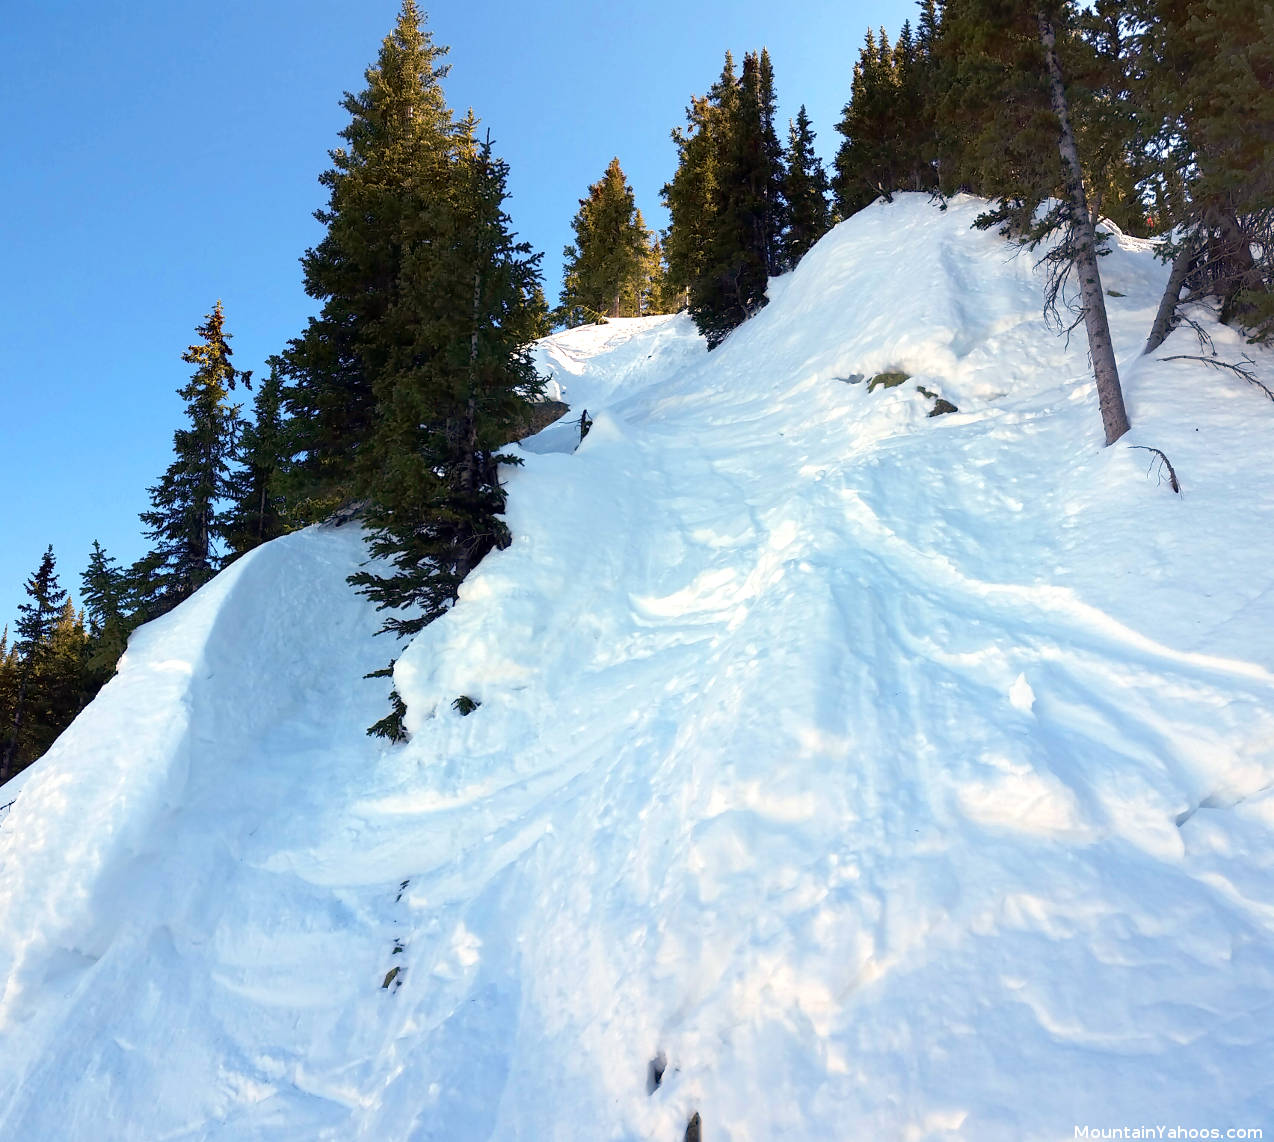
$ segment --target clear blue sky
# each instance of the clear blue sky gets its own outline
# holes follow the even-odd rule
[[[136,515],[148,506],[146,490],[166,468],[182,407],[174,392],[189,376],[179,357],[215,300],[223,299],[239,367],[256,369],[302,327],[315,306],[302,290],[298,257],[322,235],[311,213],[325,201],[316,179],[346,118],[339,106],[342,91],[355,89],[398,13],[398,0],[227,0],[213,6],[156,0],[104,0],[96,4],[43,1],[8,7],[0,50],[0,85],[8,128],[0,210],[0,624],[12,622],[25,580],[52,542],[63,586],[76,593],[93,538],[126,565],[146,550]],[[704,0],[694,5],[653,0],[637,7],[573,0],[557,3],[442,0],[426,7],[436,41],[451,46],[448,97],[459,112],[472,105],[511,166],[511,213],[520,235],[544,253],[545,284],[551,299],[560,285],[561,253],[578,200],[618,154],[649,224],[667,223],[657,195],[676,158],[669,137],[692,93],[702,93],[719,71],[723,54],[768,46],[774,61],[782,124],[805,102],[826,158],[835,150],[834,124],[849,93],[851,67],[868,23],[895,31],[918,11],[912,2]]]

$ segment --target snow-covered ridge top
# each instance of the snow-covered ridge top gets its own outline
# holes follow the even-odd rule
[[[1035,1139],[1149,1120],[1229,1129],[1269,1118],[1267,1006],[1274,1000],[1274,648],[1274,494],[1262,478],[1272,415],[1261,393],[1192,363],[1138,359],[1166,271],[1142,244],[1119,238],[1102,268],[1134,428],[1131,440],[1169,453],[1186,490],[1175,497],[1129,446],[1105,448],[1083,347],[1046,329],[1034,257],[968,226],[981,204],[904,196],[846,221],[771,289],[771,304],[709,355],[683,316],[558,333],[536,349],[573,406],[566,419],[523,444],[525,464],[508,472],[511,548],[490,555],[464,585],[458,605],[405,649],[394,677],[409,706],[412,742],[383,750],[361,738],[384,693],[357,677],[393,652],[370,636],[376,620],[342,582],[361,556],[350,529],[308,531],[270,546],[169,617],[197,653],[135,644],[131,671],[190,661],[166,714],[187,727],[143,765],[80,725],[143,726],[149,700],[116,682],[68,735],[0,827],[0,900],[73,899],[73,907],[14,905],[0,924],[0,964],[9,983],[0,1048],[0,1134],[21,1138],[678,1139],[697,1110],[707,1138]],[[871,392],[851,378],[895,370],[912,378]],[[130,823],[97,842],[76,846],[113,814]],[[162,796],[134,797],[149,772],[168,774]],[[586,406],[595,425],[581,445],[571,420]],[[921,385],[960,408],[936,418]],[[1222,354],[1239,349],[1231,330],[1210,329]],[[648,1093],[649,1063],[662,1052],[668,1069]],[[470,717],[451,709],[460,694],[482,703]]]

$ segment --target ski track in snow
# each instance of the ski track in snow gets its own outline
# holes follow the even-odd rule
[[[1271,416],[1254,391],[1199,368],[1137,359],[1165,273],[1144,243],[1118,236],[1103,268],[1136,442],[1165,449],[1187,492],[1175,498],[1124,444],[1105,450],[1083,346],[1045,329],[1032,257],[968,226],[980,205],[958,199],[944,215],[915,195],[847,221],[771,289],[771,305],[708,356],[684,317],[619,321],[549,337],[536,352],[572,412],[522,446],[526,466],[508,472],[513,547],[491,555],[463,586],[459,604],[402,653],[394,680],[409,703],[410,744],[384,749],[361,734],[383,709],[385,685],[358,681],[393,652],[344,580],[363,555],[354,529],[312,529],[261,548],[133,641],[122,673],[31,772],[0,832],[0,1136],[21,1139],[679,1139],[696,1109],[709,1139],[1071,1139],[1074,1125],[1264,1126],[1271,1108],[1274,984],[1274,670],[1273,492],[1261,482]],[[853,380],[893,367],[915,379],[875,394]],[[932,420],[917,384],[939,392],[961,410]],[[647,1093],[647,1064],[662,1050],[669,1064],[658,1091]],[[449,707],[463,693],[483,703],[466,719]],[[577,450],[579,411],[587,406],[595,425]],[[1238,350],[1230,330],[1213,329],[1221,353]]]

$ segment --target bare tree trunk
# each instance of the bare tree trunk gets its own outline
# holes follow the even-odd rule
[[[1148,355],[1160,346],[1174,327],[1175,316],[1181,290],[1195,257],[1195,243],[1190,241],[1181,248],[1173,262],[1169,279],[1158,308],[1143,354]]]
[[[1069,118],[1069,109],[1062,75],[1057,57],[1054,29],[1043,7],[1037,9],[1037,20],[1049,74],[1052,107],[1059,121],[1059,154],[1064,168],[1066,188],[1073,214],[1074,262],[1079,280],[1081,302],[1107,446],[1129,431],[1129,423],[1123,399],[1104,301],[1104,295],[1097,263],[1095,229],[1087,203],[1077,149]]]

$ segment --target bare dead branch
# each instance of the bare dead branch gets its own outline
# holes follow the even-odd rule
[[[1211,356],[1215,356],[1215,348],[1211,337],[1202,323],[1183,313],[1180,316],[1182,323],[1188,325],[1194,332],[1198,340],[1200,350],[1207,353]]]
[[[1044,321],[1059,334],[1068,335],[1084,321],[1084,311],[1078,304],[1078,291],[1067,289],[1075,263],[1076,251],[1075,228],[1071,220],[1065,219],[1059,240],[1036,261],[1036,268],[1044,268],[1046,272],[1043,312]],[[1062,315],[1063,309],[1075,317],[1068,325]]]
[[[1184,360],[1197,361],[1218,369],[1228,370],[1234,373],[1247,382],[1260,389],[1270,400],[1274,402],[1274,393],[1271,389],[1258,379],[1250,366],[1254,366],[1255,362],[1249,357],[1244,356],[1242,365],[1227,362],[1215,357],[1210,357],[1190,355],[1173,355],[1156,359],[1163,361]]]
[[[1148,473],[1158,462],[1161,466],[1160,482],[1162,482],[1162,471],[1166,469],[1171,489],[1179,495],[1182,491],[1175,470],[1165,454],[1160,450],[1151,446],[1130,445],[1131,448],[1149,451],[1154,454]]]

